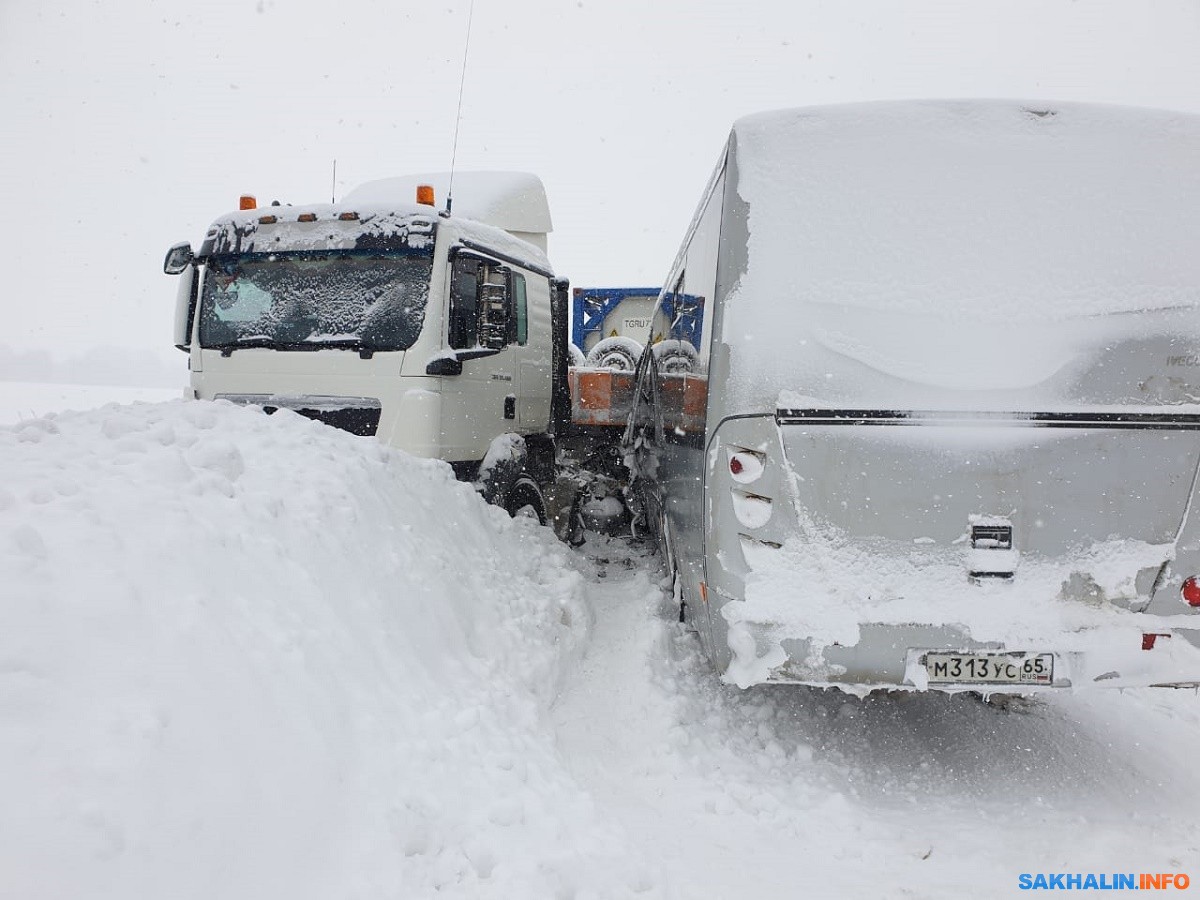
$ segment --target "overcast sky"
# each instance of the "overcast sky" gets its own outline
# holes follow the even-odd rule
[[[198,243],[210,220],[233,208],[241,192],[286,202],[319,202],[369,179],[449,167],[470,0],[417,3],[400,0],[211,0],[205,3],[140,0],[0,0],[0,188],[5,328],[0,343],[76,354],[96,345],[169,350],[175,281],[160,273],[164,250],[179,239]],[[659,284],[735,117],[765,109],[875,99],[978,96],[1115,102],[1200,112],[1200,0],[861,2],[677,0],[476,0],[458,148],[459,169],[529,170],[544,179],[555,224],[549,252],[557,271],[577,285]]]

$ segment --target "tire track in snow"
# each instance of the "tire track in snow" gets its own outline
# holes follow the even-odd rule
[[[592,583],[590,602],[597,619],[589,652],[553,710],[560,751],[573,774],[593,796],[601,815],[619,821],[632,843],[657,861],[669,897],[686,898],[703,895],[757,898],[827,896],[832,883],[860,896],[871,896],[874,882],[861,876],[864,848],[885,839],[870,820],[857,815],[845,797],[831,786],[807,744],[777,740],[772,722],[775,712],[768,697],[749,699],[740,691],[719,684],[701,663],[693,636],[671,621],[658,580],[657,560],[634,550],[634,569],[609,564],[606,578]],[[926,848],[910,841],[892,839],[888,845],[917,862]],[[600,547],[601,555],[610,559],[622,553],[618,541]]]

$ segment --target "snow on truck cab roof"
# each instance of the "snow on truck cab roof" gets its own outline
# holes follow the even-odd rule
[[[538,177],[521,173],[468,172],[455,174],[455,188],[463,200],[456,199],[453,215],[446,215],[435,207],[415,202],[417,185],[434,185],[435,197],[444,197],[438,186],[446,183],[440,174],[408,176],[366,183],[335,204],[281,205],[240,210],[218,219],[208,230],[199,255],[261,253],[284,248],[291,250],[419,250],[432,249],[436,229],[450,223],[460,239],[488,247],[526,264],[533,270],[552,272],[545,250],[547,233],[551,227],[544,190]]]
[[[540,179],[534,174],[517,172],[468,171],[453,173],[453,214],[504,230],[546,252],[546,235],[553,230],[545,189]],[[349,193],[343,203],[391,204],[410,201],[419,185],[431,185],[438,202],[450,195],[451,173],[426,173],[377,180],[365,183]]]
[[[1043,402],[1097,402],[1072,383],[1072,372],[1097,369],[1078,360],[1101,356],[1114,339],[1153,342],[1165,334],[1200,333],[1200,252],[1200,115],[1100,105],[951,100],[871,103],[761,113],[735,122],[715,180],[726,177],[721,283],[728,309],[721,338],[730,348],[730,386],[746,405],[771,409],[781,388],[833,402],[946,404],[948,392],[978,391],[977,404],[1007,406],[1028,401],[1035,385]]]

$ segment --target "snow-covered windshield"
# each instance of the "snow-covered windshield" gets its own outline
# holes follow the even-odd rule
[[[200,344],[208,349],[242,344],[290,349],[313,349],[333,345],[397,351],[410,347],[420,334],[426,309],[432,261],[432,252],[391,252],[344,250],[215,256],[208,260],[200,307]]]

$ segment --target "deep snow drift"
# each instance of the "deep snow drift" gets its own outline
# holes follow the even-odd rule
[[[418,460],[287,413],[183,401],[31,420],[0,432],[0,797],[0,895],[8,897],[330,898],[400,896],[524,897],[570,895],[582,887],[623,896],[646,880],[626,846],[596,821],[588,798],[566,775],[542,718],[589,628],[581,577],[551,533],[486,506],[441,463]]]
[[[171,402],[32,420],[0,431],[0,897],[31,898],[610,898],[1015,897],[1020,872],[1200,872],[1195,810],[1200,807],[1200,704],[1194,691],[1128,691],[1056,696],[998,709],[961,695],[876,695],[863,699],[783,685],[742,690],[720,683],[703,663],[695,637],[678,624],[651,550],[594,536],[574,555],[541,529],[485,506],[441,464],[418,460],[284,412],[272,416],[223,404]]]

